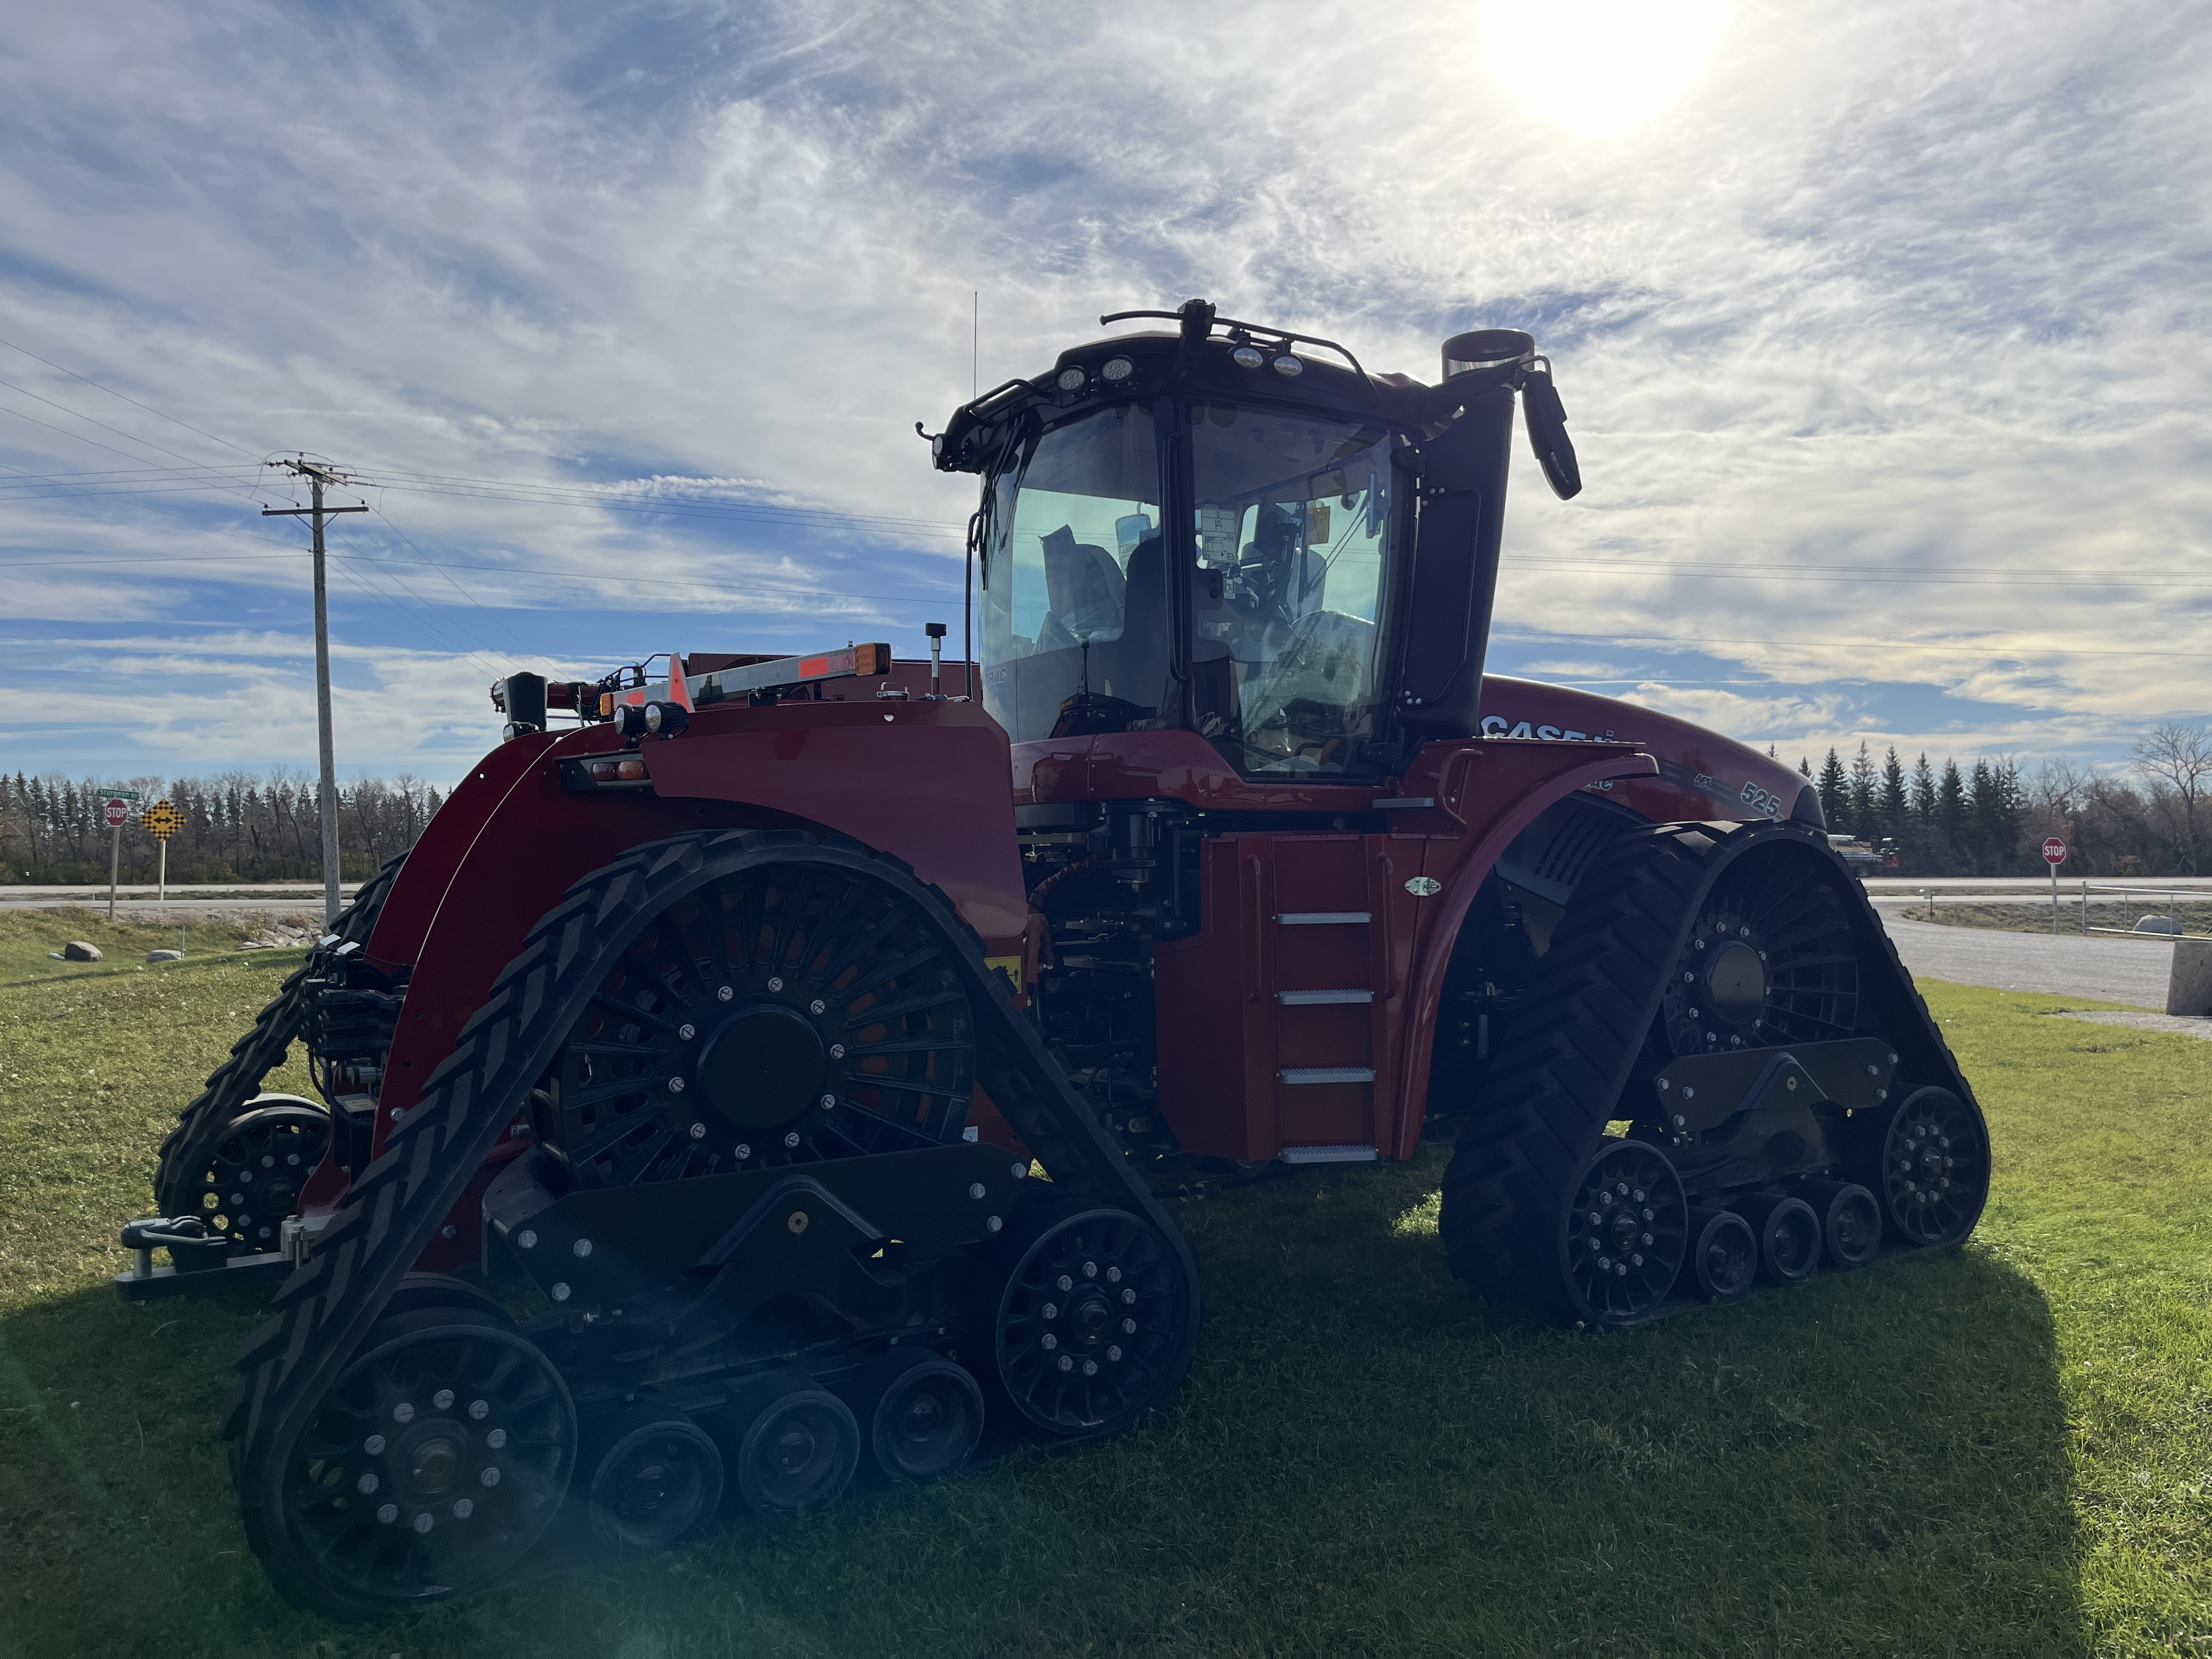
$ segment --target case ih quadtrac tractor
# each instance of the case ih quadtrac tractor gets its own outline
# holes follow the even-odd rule
[[[1580,487],[1548,365],[1523,333],[1489,330],[1449,341],[1438,384],[1370,373],[1330,343],[1222,319],[1197,301],[970,402],[933,441],[937,467],[979,476],[980,668],[898,663],[868,644],[797,659],[701,655],[589,684],[502,683],[507,728],[405,858],[373,881],[188,1109],[163,1151],[161,1221],[133,1224],[132,1297],[281,1278],[223,1424],[249,1537],[280,1589],[305,1606],[359,1618],[507,1583],[553,1522],[626,1547],[668,1544],[724,1504],[773,1510],[830,1501],[856,1473],[927,1480],[960,1464],[982,1431],[1060,1437],[1112,1432],[1170,1395],[1191,1364],[1201,1312],[1196,1266],[1160,1195],[1288,1165],[1410,1158],[1432,1125],[1456,1132],[1440,1212],[1447,1260],[1478,1293],[1607,1328],[1964,1239],[1987,1191],[1988,1138],[1975,1101],[1797,777],[1745,747],[1624,703],[1483,674],[1516,394],[1542,471],[1562,497]],[[305,1041],[322,1101],[256,1092],[295,1038]]]

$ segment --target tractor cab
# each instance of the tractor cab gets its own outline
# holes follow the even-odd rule
[[[975,538],[982,575],[981,661],[985,705],[1016,744],[1112,732],[1188,732],[1203,738],[1241,775],[1255,781],[1361,781],[1400,768],[1410,739],[1430,731],[1473,732],[1496,558],[1514,391],[1549,379],[1527,334],[1492,330],[1448,342],[1443,386],[1370,375],[1340,346],[1227,319],[1198,300],[1176,313],[1121,313],[1172,318],[1179,330],[1114,337],[1064,353],[1049,374],[1004,386],[961,410],[934,444],[940,469],[983,473],[987,483]],[[1553,398],[1529,396],[1532,436],[1572,494],[1573,463]]]

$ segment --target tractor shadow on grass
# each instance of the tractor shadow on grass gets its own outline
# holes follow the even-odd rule
[[[606,1652],[638,1636],[663,1653],[1453,1653],[2081,1652],[2076,1541],[2051,1318],[2038,1288],[1982,1252],[1893,1263],[1609,1336],[1558,1330],[1519,1309],[1478,1302],[1445,1269],[1427,1203],[1438,1172],[1428,1158],[1410,1167],[1301,1173],[1182,1206],[1206,1285],[1207,1322],[1192,1378],[1163,1412],[1120,1439],[1069,1448],[997,1440],[1004,1455],[933,1488],[861,1489],[817,1515],[726,1524],[657,1557],[577,1559],[522,1591],[407,1620],[409,1650]],[[36,1593],[0,1612],[0,1630],[29,1650],[134,1652],[157,1630],[169,1647],[295,1650],[337,1632],[277,1601],[242,1538],[216,1422],[237,1345],[260,1316],[258,1301],[125,1306],[104,1286],[0,1316],[0,1548]]]
[[[1263,1466],[1304,1457],[1310,1480],[1329,1481],[1333,1516],[1396,1538],[1393,1574],[1434,1586],[1407,1600],[1407,1638],[1479,1650],[1529,1651],[1586,1643],[1607,1651],[2080,1651],[2079,1553],[2053,1318],[2040,1288],[2014,1267],[1980,1250],[1892,1261],[1726,1307],[1695,1307],[1624,1334],[1563,1331],[1523,1309],[1478,1300],[1446,1270],[1433,1218],[1440,1152],[1413,1164],[1292,1178],[1185,1208],[1209,1291],[1209,1325],[1193,1395],[1225,1413],[1242,1394],[1243,1458]],[[1302,1449],[1279,1431],[1270,1394],[1302,1400]]]

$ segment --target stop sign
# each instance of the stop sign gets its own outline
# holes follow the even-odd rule
[[[104,823],[111,828],[119,828],[129,821],[129,803],[118,798],[106,800],[103,809]]]
[[[2054,836],[2047,839],[2043,844],[2042,852],[2046,861],[2054,867],[2063,864],[2067,855],[2067,847],[2063,840]]]

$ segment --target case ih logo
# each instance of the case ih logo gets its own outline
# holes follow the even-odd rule
[[[1481,734],[1486,737],[1557,741],[1589,741],[1593,734],[1578,730],[1548,725],[1534,725],[1527,720],[1514,721],[1498,714],[1483,717],[1480,725]],[[1600,736],[1609,741],[1614,737],[1613,731],[1608,730]]]

